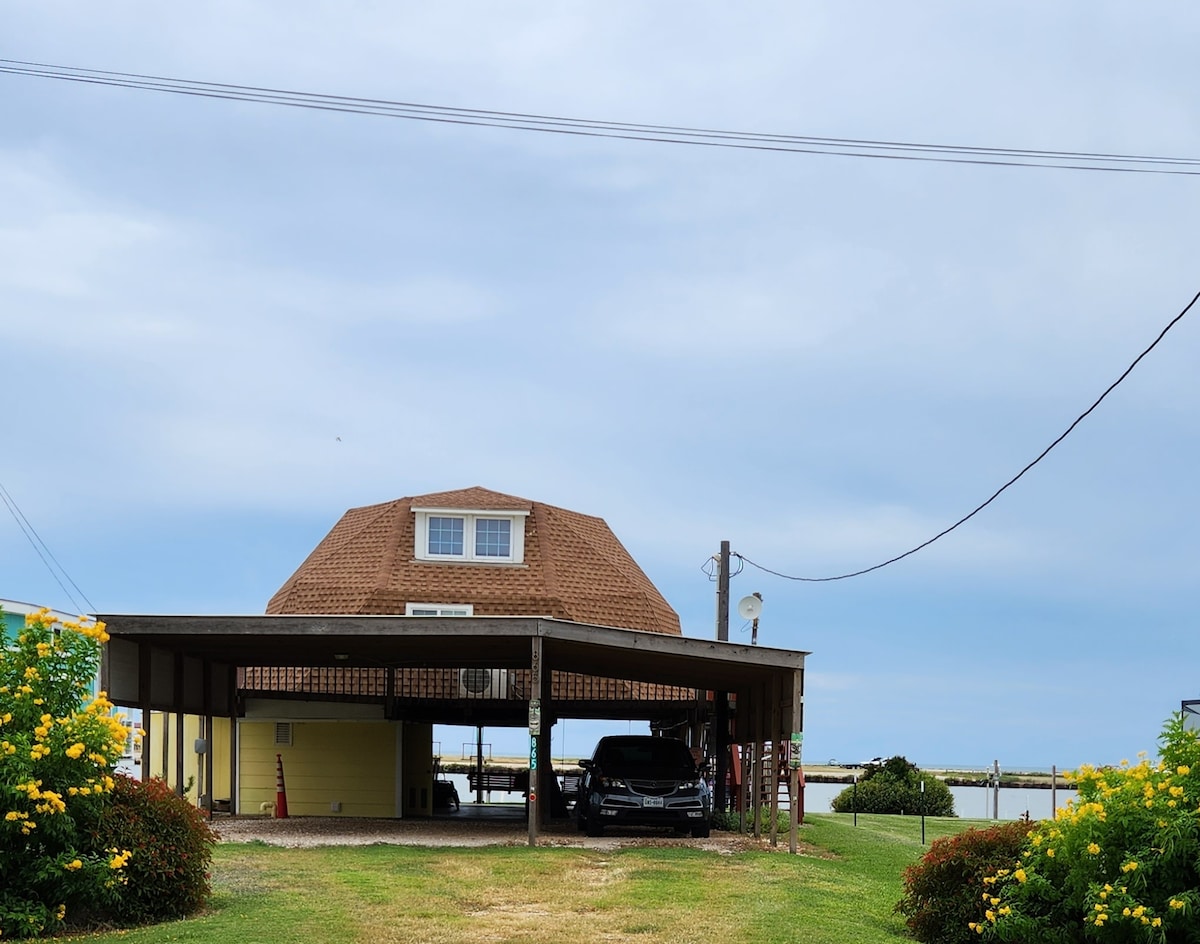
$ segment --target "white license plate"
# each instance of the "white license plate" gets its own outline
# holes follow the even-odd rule
[[[662,808],[664,805],[664,800],[660,797],[643,797],[643,807],[655,807]]]

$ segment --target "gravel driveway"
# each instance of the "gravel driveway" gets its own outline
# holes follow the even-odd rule
[[[405,819],[326,817],[293,817],[279,819],[263,816],[216,816],[211,824],[222,842],[261,842],[291,848],[336,845],[357,845],[382,844],[472,847],[490,845],[525,845],[529,842],[526,824],[520,820],[456,819],[451,818]],[[716,831],[707,839],[680,838],[668,831],[632,828],[606,831],[602,837],[588,837],[579,831],[573,821],[552,823],[540,831],[538,846],[549,846],[612,849],[634,846],[686,846],[727,854],[749,851],[788,851],[787,834],[780,834],[777,847],[771,847],[766,837],[759,841],[752,836]]]

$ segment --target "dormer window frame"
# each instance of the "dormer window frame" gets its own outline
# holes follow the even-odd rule
[[[524,563],[525,520],[531,513],[527,510],[493,510],[462,508],[414,507],[415,523],[414,557],[416,561],[466,564],[520,564]],[[461,552],[431,552],[431,519],[451,519],[461,522]],[[496,521],[509,523],[509,553],[505,555],[483,550],[489,542],[480,542],[479,524]],[[445,528],[433,528],[433,534],[444,532]],[[484,524],[483,535],[487,535],[488,525]]]

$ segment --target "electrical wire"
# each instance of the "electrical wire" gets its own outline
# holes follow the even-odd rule
[[[211,82],[5,59],[0,59],[0,73],[20,76],[334,112],[463,125],[624,140],[829,156],[1085,171],[1200,176],[1200,159],[1166,156],[974,146],[730,131],[725,130],[598,120],[447,106]]]
[[[60,578],[59,573],[66,579],[88,606],[90,614],[96,612],[95,607],[58,561],[19,507],[11,495],[0,482],[0,500],[7,508],[13,519],[60,588],[69,599],[76,611],[82,611],[82,607]]]
[[[1034,459],[983,502],[956,522],[910,550],[870,567],[839,575],[824,577],[806,577],[790,575],[767,567],[735,552],[731,555],[764,572],[784,579],[801,582],[830,582],[861,576],[891,565],[924,549],[961,526],[989,505],[1041,461],[1079,425],[1131,373],[1141,360],[1151,352],[1200,299],[1199,291],[1186,306],[1165,326],[1153,342],[1139,354],[1118,378],[1061,434]]]

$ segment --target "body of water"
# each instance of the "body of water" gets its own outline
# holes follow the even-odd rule
[[[1056,790],[1021,787],[1001,787],[998,792],[998,819],[1003,820],[1018,819],[1027,813],[1033,820],[1053,818],[1055,804],[1060,809],[1076,796],[1076,791],[1060,787]],[[952,786],[950,789],[954,799],[956,813],[959,817],[977,819],[993,819],[994,792],[990,786]],[[839,783],[807,783],[805,790],[805,808],[807,812],[829,812],[833,799],[848,785]]]

